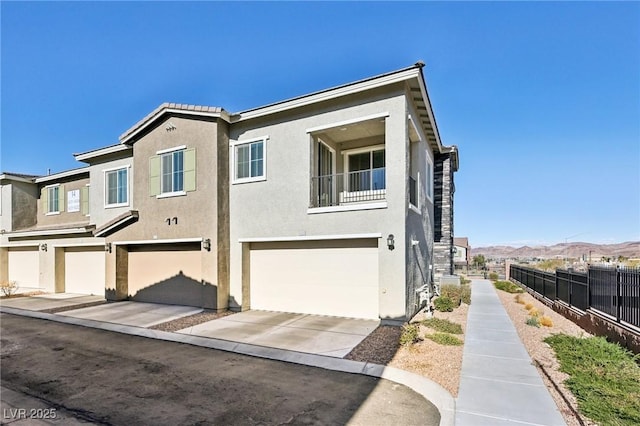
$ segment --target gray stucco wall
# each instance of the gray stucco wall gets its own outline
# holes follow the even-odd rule
[[[110,158],[91,164],[90,168],[90,186],[89,190],[90,214],[89,219],[91,223],[99,227],[122,214],[135,208],[134,186],[139,184],[133,180],[135,172],[133,165],[133,158],[130,156],[123,158]],[[106,207],[106,199],[105,174],[107,171],[120,169],[124,167],[128,169],[129,196],[128,205],[116,207]]]
[[[12,218],[12,229],[15,230],[33,227],[36,225],[38,192],[35,184],[23,182],[14,182],[12,185],[12,197],[11,210],[13,211]]]
[[[267,135],[267,177],[266,181],[230,185],[230,225],[231,297],[239,304],[243,303],[242,263],[243,251],[239,238],[256,238],[381,233],[383,238],[379,241],[379,311],[382,319],[404,320],[407,314],[406,303],[406,261],[405,250],[387,250],[386,235],[394,234],[396,248],[406,247],[407,183],[406,177],[407,157],[407,126],[405,93],[402,84],[383,90],[375,90],[345,99],[325,102],[287,114],[271,115],[268,120],[259,119],[233,124],[231,132],[231,141],[240,141]],[[383,112],[389,113],[385,121],[386,175],[386,208],[313,214],[309,214],[311,162],[311,140],[307,129],[369,116]]]

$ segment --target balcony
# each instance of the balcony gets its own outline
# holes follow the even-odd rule
[[[385,167],[355,171],[338,174],[319,176],[315,176],[311,178],[312,190],[312,198],[311,207],[326,207],[369,202],[373,201],[384,200],[386,195],[386,186]]]

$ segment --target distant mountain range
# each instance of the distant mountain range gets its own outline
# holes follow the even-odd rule
[[[640,258],[640,241],[634,241],[615,244],[595,244],[583,242],[577,242],[561,243],[550,246],[527,246],[517,247],[505,246],[471,247],[471,257],[481,254],[488,258],[544,258],[548,259],[553,258],[580,258],[584,256],[588,260],[590,256],[593,261],[600,260],[603,256],[607,257],[616,258],[622,256],[629,258]]]

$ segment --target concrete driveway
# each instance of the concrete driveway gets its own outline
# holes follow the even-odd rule
[[[138,302],[122,301],[62,312],[57,315],[127,325],[141,327],[148,327],[165,322],[174,320],[182,317],[199,313],[204,309],[187,306],[170,305]]]
[[[46,294],[4,299],[0,299],[0,306],[4,306],[8,307],[33,311],[40,311],[78,306],[88,304],[97,304],[105,302],[105,298],[101,296],[88,295],[68,293],[56,293],[54,294]]]
[[[376,328],[380,325],[378,320],[368,320],[301,314],[261,311],[245,311],[177,331],[181,333],[257,345],[341,358],[347,354]]]

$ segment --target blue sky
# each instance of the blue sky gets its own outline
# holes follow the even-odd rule
[[[640,240],[640,2],[447,2],[367,3],[85,2],[0,2],[1,7],[1,100],[0,167],[3,171],[42,174],[79,167],[71,154],[118,143],[118,136],[164,101],[219,106],[233,112],[262,105],[409,66],[420,59],[426,62],[425,74],[443,144],[460,147],[460,169],[455,178],[455,235],[469,237],[471,246],[553,244],[567,240],[605,243]]]

